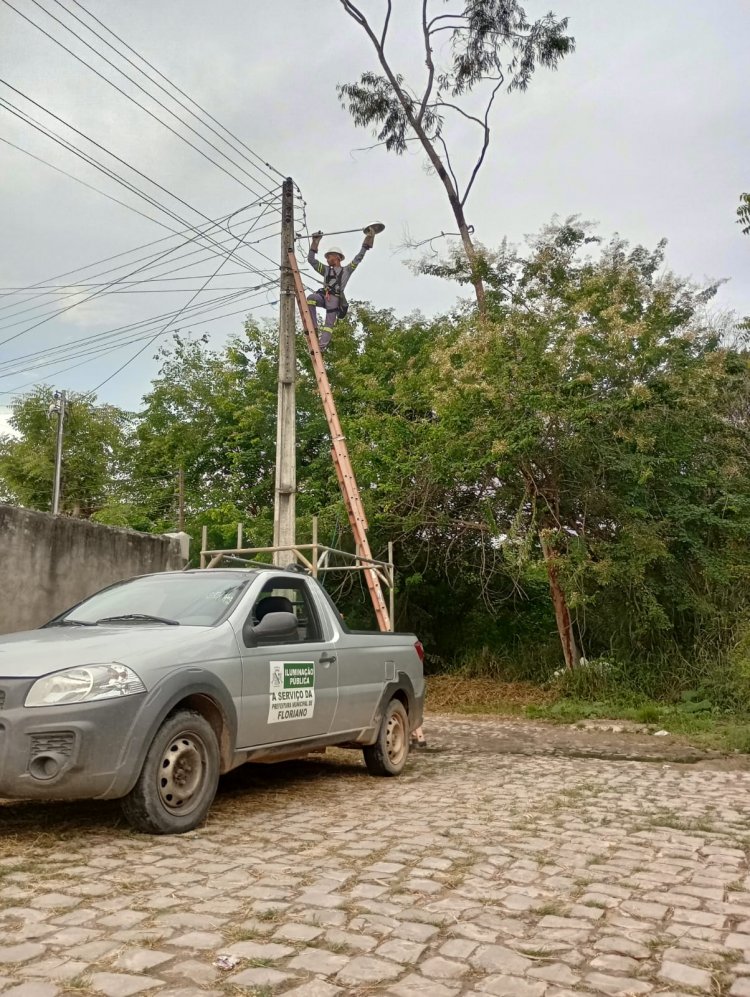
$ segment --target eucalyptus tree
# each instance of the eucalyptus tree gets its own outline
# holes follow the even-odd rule
[[[393,0],[387,0],[378,25],[352,0],[339,0],[343,11],[365,32],[375,51],[381,72],[363,71],[358,81],[337,86],[339,97],[357,125],[374,129],[379,144],[401,156],[412,141],[420,145],[446,193],[470,268],[470,277],[480,309],[485,310],[484,263],[466,216],[468,200],[487,155],[491,138],[491,117],[495,99],[504,88],[508,93],[526,90],[538,66],[555,70],[563,58],[574,50],[574,38],[567,33],[568,19],[548,14],[532,22],[518,0],[466,0],[435,5],[422,0],[419,29],[414,40],[415,60],[420,57],[425,67],[421,80],[407,80],[395,67],[389,46],[395,21]],[[460,134],[456,135],[452,126],[466,121],[477,130],[478,141],[463,177],[457,161],[465,158]]]

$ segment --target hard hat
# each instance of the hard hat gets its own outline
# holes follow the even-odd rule
[[[337,254],[342,260],[345,258],[345,254],[341,248],[337,246],[332,246],[325,250],[324,256],[327,257],[332,254]]]

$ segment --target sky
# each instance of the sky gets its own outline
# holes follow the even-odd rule
[[[226,244],[232,250],[254,221],[253,237],[267,239],[243,251],[249,269],[230,259],[209,286],[237,292],[264,284],[266,288],[223,308],[241,313],[210,323],[188,313],[150,327],[166,334],[152,344],[129,342],[121,326],[182,308],[221,262],[208,249],[168,284],[127,285],[87,302],[83,283],[111,279],[94,275],[108,265],[59,277],[119,253],[118,265],[178,245],[176,237],[135,254],[134,249],[170,235],[168,231],[7,145],[8,141],[176,228],[185,228],[0,107],[0,341],[0,378],[0,433],[5,425],[12,392],[39,381],[72,391],[98,390],[99,399],[136,411],[160,363],[153,355],[174,329],[207,332],[215,346],[241,331],[243,315],[273,319],[277,311],[276,268],[279,257],[277,187],[283,174],[293,177],[304,199],[310,230],[350,229],[381,219],[388,226],[349,285],[349,294],[402,313],[447,311],[457,298],[456,286],[413,274],[404,263],[415,256],[403,245],[455,229],[442,186],[415,151],[399,158],[377,147],[339,105],[335,87],[376,66],[368,41],[335,0],[218,0],[210,5],[200,0],[85,0],[87,8],[254,151],[265,166],[242,173],[146,98],[30,0],[11,0],[16,7],[234,173],[227,175],[0,2],[0,95],[143,186],[192,226],[257,203],[232,220]],[[726,277],[715,307],[750,314],[750,238],[743,236],[734,216],[741,191],[750,190],[750,62],[750,21],[746,0],[723,0],[719,6],[693,0],[555,0],[554,13],[569,18],[577,49],[555,73],[540,69],[526,93],[500,94],[494,107],[492,145],[468,204],[467,217],[483,244],[518,243],[557,216],[577,215],[597,223],[600,231],[652,247],[666,236],[668,267],[699,282]],[[397,0],[388,48],[395,67],[418,86],[425,72],[418,39],[418,0]],[[142,78],[70,17],[87,18],[73,0],[39,0],[40,4],[135,77]],[[25,101],[7,83],[85,133],[171,193],[159,190]],[[11,293],[8,289],[49,282],[70,285],[67,298]],[[462,128],[452,138],[458,165],[467,166],[477,138]],[[82,338],[111,330],[107,353],[92,357]],[[337,237],[350,257],[360,245],[357,234]],[[361,0],[375,20],[385,7],[383,0]],[[548,2],[526,4],[531,17],[546,13]],[[274,188],[270,203],[258,205],[256,192]],[[218,291],[201,292],[196,301],[209,301]],[[79,301],[58,317],[49,313]]]

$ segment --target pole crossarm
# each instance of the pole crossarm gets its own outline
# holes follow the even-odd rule
[[[312,319],[294,251],[288,253],[289,267],[293,278],[297,302],[319,392],[328,424],[334,465],[346,508],[355,542],[355,551],[366,561],[373,561],[367,534],[368,524],[331,388],[321,353],[316,329]],[[373,562],[371,567],[366,567],[364,573],[380,631],[391,631],[392,624],[386,604],[378,571]]]

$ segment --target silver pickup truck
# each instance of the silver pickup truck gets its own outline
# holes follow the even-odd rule
[[[292,758],[331,745],[362,749],[367,769],[375,775],[398,775],[405,766],[412,732],[422,723],[424,688],[421,645],[413,634],[354,632],[348,629],[324,589],[314,579],[294,571],[261,567],[160,573],[138,577],[103,589],[37,630],[0,637],[0,798],[51,799],[122,799],[123,811],[134,828],[147,833],[182,833],[202,823],[212,803],[220,775],[248,761],[268,762]]]

